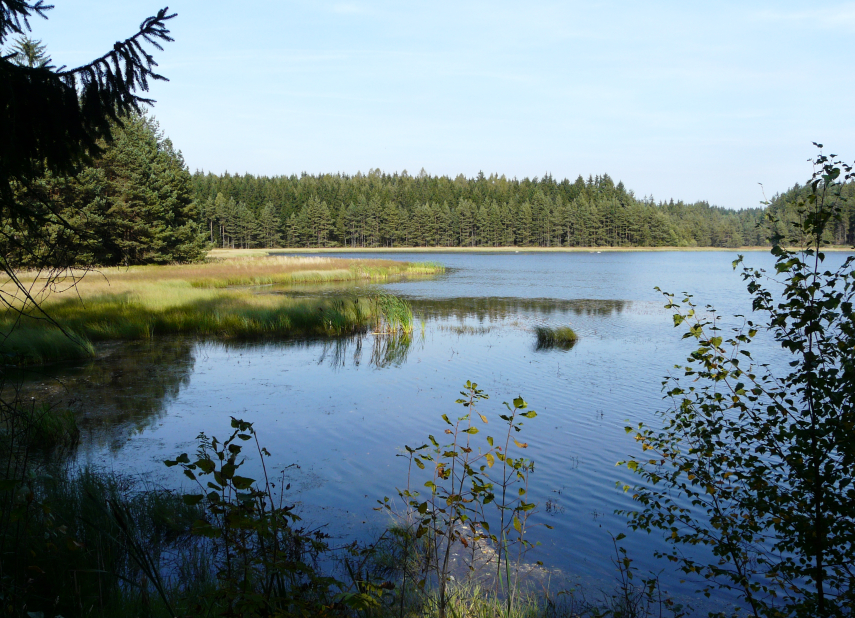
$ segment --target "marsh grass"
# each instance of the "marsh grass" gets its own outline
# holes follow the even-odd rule
[[[0,405],[0,459],[17,457],[22,452],[28,453],[38,451],[38,455],[44,455],[53,452],[57,449],[73,449],[79,441],[80,431],[73,413],[66,408],[53,407],[46,404],[37,404],[34,400],[22,401],[20,397],[13,395],[11,401],[3,401]]]
[[[354,581],[360,590],[372,591],[382,599],[382,603],[370,615],[376,618],[432,618],[444,615],[457,618],[613,618],[685,618],[691,609],[676,604],[659,588],[658,580],[634,580],[640,575],[620,560],[626,555],[618,553],[613,561],[618,570],[615,579],[607,589],[591,590],[573,582],[559,571],[550,571],[533,563],[524,566],[528,576],[518,584],[513,605],[509,609],[506,595],[496,591],[492,559],[487,558],[473,569],[461,568],[455,569],[448,586],[444,612],[440,611],[441,602],[434,578],[421,582],[406,573],[417,573],[431,557],[432,545],[427,536],[417,537],[412,530],[394,521],[374,543],[352,550],[343,560],[343,572],[347,581]],[[453,550],[455,554],[466,553],[466,548],[459,544]]]
[[[560,327],[536,326],[534,330],[536,335],[536,349],[540,350],[557,348],[560,349],[568,350],[576,344],[578,337],[574,330],[569,327]]]
[[[0,337],[6,337],[0,348],[8,364],[29,365],[95,356],[92,342],[111,340],[137,340],[179,334],[231,339],[271,337],[324,337],[354,334],[374,329],[383,333],[412,331],[413,317],[408,303],[391,295],[373,295],[361,300],[354,296],[334,298],[301,299],[279,294],[258,294],[253,286],[280,284],[299,284],[344,281],[379,281],[397,277],[439,273],[442,267],[380,260],[352,260],[311,257],[237,258],[199,265],[138,267],[91,272],[74,286],[39,298],[56,325],[33,314],[8,311],[0,320]],[[80,273],[68,273],[69,286]]]
[[[2,353],[3,364],[21,366],[45,364],[56,359],[76,360],[94,357],[94,349],[90,341],[70,333],[64,333],[53,325],[26,320],[33,323],[10,330],[11,324],[4,324],[0,329],[0,353]]]
[[[373,312],[378,318],[375,328],[375,333],[390,334],[403,333],[410,334],[413,330],[414,318],[412,309],[409,303],[403,299],[389,294],[380,293],[371,295],[370,299],[373,306]]]

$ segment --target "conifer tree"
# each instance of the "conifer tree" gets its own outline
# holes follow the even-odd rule
[[[113,127],[127,114],[141,111],[141,106],[154,102],[139,94],[147,91],[151,80],[166,79],[155,72],[157,64],[147,46],[162,50],[162,43],[172,40],[166,25],[174,16],[165,8],[143,22],[135,35],[114,45],[112,50],[88,64],[73,69],[55,68],[46,57],[42,43],[19,45],[19,50],[3,51],[10,38],[25,36],[31,30],[30,19],[34,17],[46,18],[51,6],[40,0],[0,0],[0,136],[0,233],[0,267],[15,285],[18,293],[39,310],[38,304],[17,278],[13,256],[25,256],[39,267],[62,269],[77,250],[73,245],[57,246],[56,242],[76,237],[86,230],[73,229],[67,219],[58,216],[59,207],[44,189],[46,174],[72,174],[85,158],[99,154],[103,143],[111,140]],[[0,299],[8,308],[19,307],[4,293]],[[65,232],[55,234],[57,223],[65,228]],[[26,63],[20,62],[21,52],[29,55]]]

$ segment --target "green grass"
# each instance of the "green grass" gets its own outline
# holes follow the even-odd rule
[[[71,337],[49,322],[8,310],[0,321],[0,353],[10,365],[32,365],[94,357],[93,342],[113,340],[141,340],[163,335],[185,335],[229,339],[276,337],[331,337],[373,330],[383,333],[412,332],[413,314],[407,302],[386,294],[371,294],[360,298],[350,295],[336,298],[300,299],[283,294],[259,293],[267,285],[299,285],[354,281],[380,281],[409,276],[423,276],[442,272],[442,267],[434,264],[396,262],[387,260],[356,260],[275,256],[268,258],[241,258],[194,265],[137,267],[92,273],[62,293],[45,294],[39,298],[44,309]]]
[[[538,350],[555,348],[564,349],[570,349],[578,341],[578,336],[572,328],[568,327],[560,327],[538,326],[534,328],[536,336],[536,347]]]
[[[408,302],[394,295],[379,293],[371,297],[374,312],[379,318],[375,326],[375,333],[393,334],[400,332],[411,333],[413,329],[414,318],[412,308]]]
[[[0,352],[3,358],[3,364],[10,365],[24,366],[45,364],[57,359],[74,360],[94,357],[94,349],[90,341],[75,335],[69,336],[47,322],[26,319],[25,324],[10,331],[11,324],[0,325]]]
[[[384,333],[412,331],[412,311],[406,301],[389,295],[316,299],[293,299],[276,295],[257,296],[247,293],[229,293],[176,306],[154,307],[132,298],[108,296],[88,300],[85,304],[75,299],[52,305],[50,312],[53,318],[75,336],[73,341],[47,322],[23,318],[19,327],[13,330],[4,348],[9,364],[34,364],[94,356],[93,342],[113,340],[142,340],[163,335],[187,335],[223,339],[248,339],[270,337],[326,337],[346,335],[373,330]]]
[[[11,401],[5,401],[0,411],[0,457],[10,457],[22,451],[35,450],[41,455],[52,453],[60,449],[73,449],[79,441],[80,431],[73,411],[63,408],[55,408],[45,404],[38,404],[33,400],[22,401],[14,397]]]
[[[87,470],[74,474],[63,468],[48,467],[19,493],[32,492],[32,509],[15,524],[3,526],[0,539],[6,551],[2,558],[3,578],[0,587],[5,602],[29,610],[14,615],[75,616],[191,616],[200,593],[214,588],[213,576],[205,566],[205,557],[190,534],[192,524],[200,515],[198,509],[186,505],[178,493],[154,488],[134,492],[127,480],[113,474]],[[15,499],[25,497],[7,493],[8,499],[2,503],[2,515],[15,521]],[[176,614],[168,612],[157,591],[159,586],[173,603]],[[143,565],[148,559],[158,571],[154,582]]]

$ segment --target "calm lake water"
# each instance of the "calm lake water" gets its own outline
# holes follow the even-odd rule
[[[663,409],[661,379],[693,349],[680,336],[654,287],[693,294],[699,305],[712,304],[724,315],[751,313],[749,299],[730,252],[645,253],[381,254],[384,259],[439,261],[451,269],[441,277],[377,286],[408,298],[424,328],[407,347],[369,335],[355,340],[253,344],[209,343],[181,339],[103,346],[103,358],[87,364],[55,366],[30,375],[31,387],[51,396],[73,400],[83,419],[84,435],[79,461],[137,475],[147,482],[173,486],[182,483],[178,473],[163,466],[163,459],[194,450],[198,432],[225,437],[231,415],[254,422],[277,470],[284,472],[292,484],[290,498],[300,503],[305,517],[343,538],[366,538],[389,522],[373,509],[377,501],[406,483],[405,460],[395,456],[404,445],[419,446],[445,429],[440,414],[461,415],[463,409],[454,402],[467,378],[491,395],[479,410],[497,422],[503,403],[521,395],[539,415],[525,424],[523,435],[536,466],[530,494],[541,505],[536,520],[555,529],[535,528],[532,538],[542,543],[530,557],[592,586],[611,585],[613,548],[609,533],[626,532],[624,520],[613,513],[633,503],[614,483],[634,481],[616,462],[639,453],[624,427],[627,422],[656,423],[656,411]],[[572,325],[581,339],[571,350],[536,351],[532,328],[537,324]],[[660,540],[644,534],[630,534],[624,543],[641,569],[668,569],[650,556]],[[768,340],[753,347],[755,357],[781,361],[781,353]],[[747,253],[746,264],[769,268],[773,261],[767,253]],[[262,293],[301,294],[307,291],[266,288]],[[828,256],[829,266],[839,265],[846,256],[838,253]],[[666,570],[665,581],[678,585]]]

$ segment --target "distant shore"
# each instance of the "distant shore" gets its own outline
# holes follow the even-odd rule
[[[351,253],[355,254],[368,253],[546,253],[586,253],[611,252],[757,252],[770,250],[771,246],[747,246],[731,248],[711,247],[510,247],[370,247],[285,248],[255,249],[212,249],[207,256],[211,258],[245,257],[281,254],[298,254]],[[823,251],[846,252],[855,254],[855,248],[844,246],[825,247]]]

